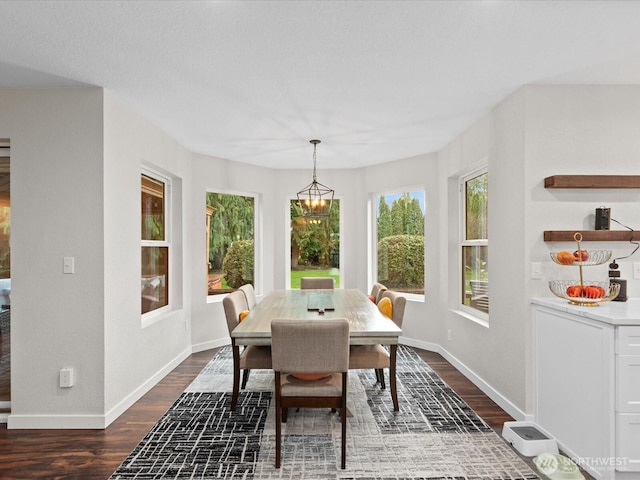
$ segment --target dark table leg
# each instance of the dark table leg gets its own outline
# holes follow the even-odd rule
[[[396,343],[395,344],[390,345],[390,360],[389,379],[391,390],[392,399],[394,407],[394,411],[399,411],[399,406],[397,393],[396,376],[396,367],[397,347]]]

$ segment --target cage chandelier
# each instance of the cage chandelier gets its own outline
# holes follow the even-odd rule
[[[297,193],[298,203],[304,217],[320,219],[328,218],[330,214],[334,194],[334,190],[318,182],[316,176],[316,151],[317,145],[322,141],[314,139],[309,142],[314,145],[313,150],[313,181]]]

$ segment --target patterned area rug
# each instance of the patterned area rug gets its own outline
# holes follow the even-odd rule
[[[349,375],[347,443],[347,462],[345,470],[340,469],[340,416],[327,409],[305,409],[290,411],[287,423],[283,425],[282,467],[275,470],[275,417],[271,399],[273,372],[265,370],[252,371],[246,390],[241,392],[236,412],[229,411],[232,367],[231,349],[227,347],[221,349],[165,415],[147,435],[112,476],[110,480],[139,479],[332,479],[443,479],[526,480],[539,478],[517,454],[489,427],[409,348],[399,347],[397,369],[400,412],[394,412],[390,392],[376,387],[374,371],[351,371]]]

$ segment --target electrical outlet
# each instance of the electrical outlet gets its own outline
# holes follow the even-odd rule
[[[447,332],[447,337],[448,341],[451,341],[452,339],[452,333],[451,329],[448,329]]]
[[[640,262],[634,262],[633,265],[633,278],[636,279],[640,279]]]

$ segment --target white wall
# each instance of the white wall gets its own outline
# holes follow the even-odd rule
[[[110,93],[104,92],[104,279],[105,407],[107,425],[173,368],[191,353],[191,266],[188,262],[190,239],[193,235],[191,226],[185,219],[192,211],[190,197],[185,193],[191,189],[190,170],[191,153]],[[140,175],[143,165],[171,178],[172,213],[170,280],[173,310],[152,320],[150,324],[142,324],[140,314]]]
[[[559,278],[577,278],[577,269],[555,265],[548,253],[562,249],[575,249],[575,244],[544,243],[543,230],[594,229],[593,216],[596,207],[603,205],[611,207],[613,217],[636,229],[640,228],[638,212],[640,194],[639,190],[544,190],[544,177],[557,174],[639,174],[640,140],[636,133],[640,126],[640,87],[630,86],[611,87],[529,86],[510,96],[479,122],[455,139],[439,153],[448,183],[448,215],[441,225],[448,230],[448,269],[442,271],[448,276],[449,306],[455,308],[459,287],[458,233],[456,219],[458,208],[457,177],[487,157],[490,183],[489,220],[491,307],[489,328],[477,324],[452,311],[444,312],[440,341],[445,352],[496,400],[514,416],[522,418],[533,413],[531,314],[530,299],[537,296],[552,297],[547,281]],[[622,276],[628,280],[628,294],[632,296],[640,295],[640,281],[632,278],[631,262],[640,260],[639,253],[629,259],[620,261]],[[590,241],[584,248],[612,249],[614,257],[629,254],[634,247],[624,242],[599,243]],[[590,267],[589,278],[607,279],[608,266]],[[542,263],[543,279],[531,279],[531,262]],[[452,330],[452,341],[444,339],[445,330]],[[612,229],[623,229],[612,222]]]
[[[190,285],[184,273],[183,240],[189,236],[183,217],[188,205],[181,190],[189,187],[189,152],[122,103],[100,88],[74,88],[66,89],[0,89],[0,133],[11,140],[12,210],[12,412],[7,421],[10,428],[100,428],[106,426],[191,352],[190,304],[183,298]],[[173,217],[178,227],[173,244],[177,255],[173,267],[177,288],[176,310],[143,329],[140,318],[140,165],[151,164],[174,176],[174,193],[179,207]],[[59,369],[72,366],[76,384],[71,388],[58,387]],[[75,257],[75,275],[63,275],[62,258]]]
[[[9,418],[9,426],[26,427],[39,425],[39,416],[50,421],[50,425],[85,426],[99,420],[104,412],[104,337],[103,162],[103,109],[101,88],[36,90],[0,89],[0,136],[11,139],[12,279],[12,359],[12,414]],[[58,385],[58,371],[65,366],[75,368],[76,387],[62,390]],[[75,275],[64,275],[62,265],[64,256],[75,257]]]

